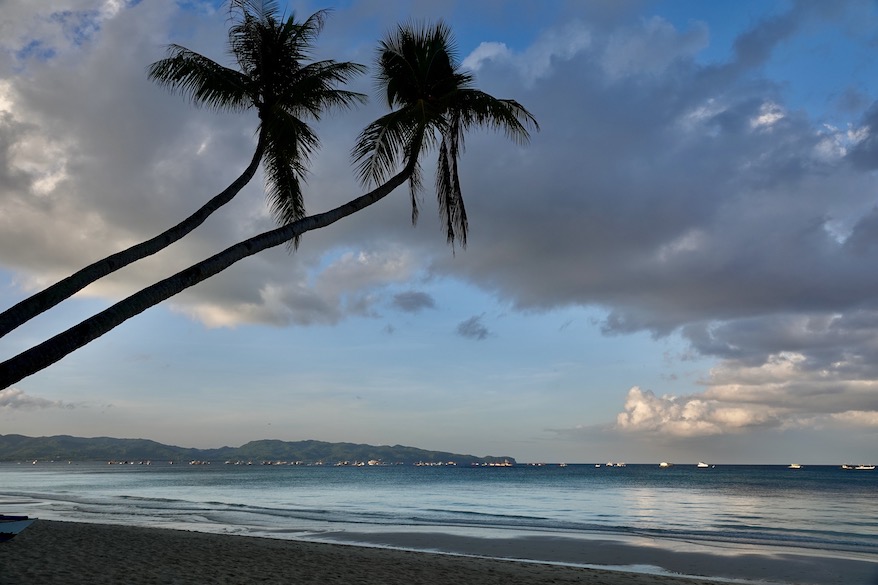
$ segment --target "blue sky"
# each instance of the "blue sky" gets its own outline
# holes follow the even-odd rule
[[[406,190],[339,224],[306,235],[297,253],[275,250],[255,257],[133,319],[53,366],[0,393],[0,434],[142,437],[185,446],[212,447],[265,438],[394,444],[537,461],[591,461],[757,463],[870,461],[878,431],[878,349],[876,176],[874,51],[878,8],[874,2],[691,1],[485,2],[290,2],[288,8],[302,18],[327,5],[334,9],[315,51],[319,57],[372,64],[377,39],[400,20],[445,18],[455,32],[461,58],[485,92],[518,100],[536,116],[543,130],[523,147],[490,132],[469,134],[460,174],[472,231],[467,249],[454,251],[445,244],[429,191],[423,192],[420,221],[412,228]],[[211,113],[148,82],[144,69],[176,42],[226,64],[226,10],[217,2],[66,0],[49,3],[6,0],[0,45],[0,305],[6,307],[87,263],[164,230],[226,186],[250,161],[256,115]],[[0,340],[8,358],[154,281],[271,226],[259,178],[204,225],[169,251],[127,268]],[[379,95],[362,108],[329,116],[315,125],[323,142],[308,175],[307,211],[321,212],[360,193],[348,155],[359,130],[385,111]],[[373,93],[369,76],[353,82],[352,89]]]

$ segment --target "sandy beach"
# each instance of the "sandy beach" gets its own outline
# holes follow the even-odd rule
[[[878,564],[820,557],[776,555],[743,555],[713,556],[686,552],[675,559],[667,550],[598,541],[585,547],[595,564],[631,564],[673,566],[682,574],[710,575],[707,579],[621,570],[609,570],[506,560],[498,557],[515,558],[524,547],[542,547],[541,556],[571,563],[572,543],[559,539],[526,539],[514,541],[499,539],[453,539],[434,534],[399,534],[386,540],[386,546],[413,546],[451,551],[458,549],[478,556],[439,554],[341,544],[330,544],[152,528],[39,520],[11,541],[0,544],[0,585],[193,584],[462,585],[554,585],[573,584],[606,585],[701,585],[729,582],[729,577],[767,585],[774,583],[843,583],[847,585],[878,585]],[[582,564],[583,543],[576,547]]]
[[[0,544],[0,585],[157,584],[167,585],[212,584],[240,585],[247,584],[430,585],[554,585],[573,584],[606,585],[703,585],[710,582],[692,579],[448,555],[226,535],[219,535],[173,530],[39,520],[11,541]]]

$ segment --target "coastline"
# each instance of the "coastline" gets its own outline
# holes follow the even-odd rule
[[[597,538],[581,538],[549,534],[532,534],[525,536],[489,538],[447,533],[401,531],[364,533],[346,532],[329,533],[322,536],[320,542],[348,542],[356,545],[384,547],[556,564],[622,572],[630,576],[634,572],[648,577],[669,576],[713,582],[757,583],[761,585],[878,585],[878,560],[855,554],[833,554],[820,550],[757,547],[717,543],[711,544],[628,537],[617,539]]]
[[[223,535],[167,529],[38,520],[34,525],[0,547],[0,585],[45,585],[156,584],[191,585],[208,583],[232,585],[267,584],[374,585],[553,585],[578,584],[601,585],[708,585],[708,581],[475,557],[424,553],[390,549],[230,535]]]
[[[130,526],[39,520],[12,540],[0,546],[0,585],[170,584],[181,585],[212,583],[231,585],[256,583],[271,584],[304,583],[334,585],[545,585],[579,584],[600,585],[710,585],[728,579],[700,578],[632,571],[638,567],[616,570],[578,566],[579,562],[564,560],[564,555],[573,554],[573,543],[560,538],[482,539],[427,533],[393,533],[382,535],[384,542],[376,541],[376,534],[368,534],[370,547],[357,542],[358,534],[345,533],[325,535],[336,544]],[[640,559],[636,565],[661,565],[672,559],[673,551],[615,542],[574,540],[579,556],[585,550],[603,565],[631,565],[630,559]],[[683,555],[693,569],[712,568],[711,577],[717,577],[732,559],[742,560],[741,555],[714,556],[709,559]],[[878,574],[852,574],[849,562],[836,559],[844,564],[827,567],[847,584],[875,585]],[[780,565],[754,563],[752,557],[743,559],[752,568],[753,579],[763,584],[799,582],[794,580],[773,580]],[[533,547],[541,547],[540,556],[559,559],[551,563],[521,562],[509,559],[525,558],[521,551],[535,552]],[[812,566],[813,583],[826,583]],[[403,550],[413,548],[451,553],[441,554]],[[864,562],[861,570],[878,569],[878,564]],[[787,563],[792,559],[779,557],[774,561]]]

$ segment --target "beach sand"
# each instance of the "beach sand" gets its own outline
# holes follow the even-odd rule
[[[708,582],[692,579],[501,560],[318,543],[160,529],[39,520],[12,540],[0,545],[0,585],[36,585],[159,584],[163,585],[206,584],[246,585],[255,584],[422,585],[553,585],[576,584],[603,585],[703,585]]]
[[[619,542],[550,538],[480,539],[425,533],[387,534],[383,544],[390,546],[464,551],[478,556],[427,553],[381,548],[151,528],[39,520],[15,538],[0,545],[0,585],[55,585],[144,584],[167,585],[209,584],[230,585],[271,584],[381,585],[705,585],[722,581],[636,572],[523,562],[490,557],[520,558],[525,550],[559,562],[607,565],[639,564],[672,567],[678,573],[743,578],[763,583],[837,583],[847,585],[878,585],[878,562],[825,558],[820,555],[752,554],[715,555]],[[356,542],[357,534],[335,537]]]

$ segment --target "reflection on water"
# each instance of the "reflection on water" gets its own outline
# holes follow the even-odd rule
[[[625,535],[709,543],[775,544],[878,555],[878,510],[873,501],[878,485],[878,472],[850,472],[831,467],[812,467],[792,472],[781,466],[727,466],[704,470],[682,465],[668,469],[634,465],[610,469],[584,465],[496,468],[236,466],[218,464],[198,466],[160,464],[127,466],[56,463],[36,465],[0,464],[0,512],[28,513],[43,518],[169,526],[209,531],[299,537],[326,531],[384,529],[395,527],[438,530],[500,530],[510,534],[535,531],[582,536]]]

